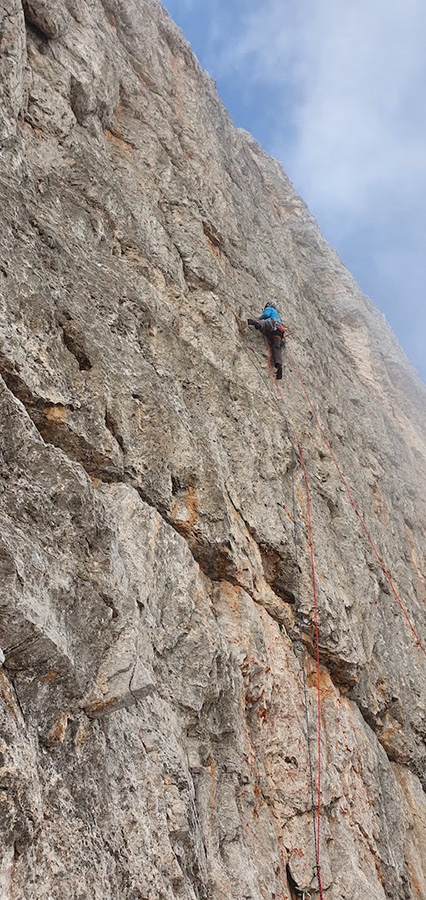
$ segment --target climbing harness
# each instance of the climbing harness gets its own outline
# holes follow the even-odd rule
[[[273,334],[279,336],[283,341],[287,335],[288,330],[286,326],[282,323],[275,319],[270,319],[272,326]]]

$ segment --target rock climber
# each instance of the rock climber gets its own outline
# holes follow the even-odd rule
[[[282,380],[282,348],[285,347],[285,336],[286,328],[283,324],[280,316],[274,304],[270,302],[265,305],[262,314],[256,319],[248,318],[248,324],[261,331],[267,338],[276,372],[276,380]]]

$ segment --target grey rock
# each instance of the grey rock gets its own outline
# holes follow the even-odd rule
[[[3,0],[0,9],[0,145],[1,149],[16,132],[16,121],[22,110],[25,91],[26,65],[26,38],[24,18],[22,7],[20,0]]]
[[[183,37],[156,0],[70,0],[65,4],[6,0],[0,13],[1,73],[0,454],[1,687],[0,782],[1,892],[6,900],[57,900],[67,898],[226,900],[286,898],[310,890],[315,862],[308,746],[314,771],[317,763],[315,633],[305,485],[296,442],[301,441],[310,483],[318,594],[322,713],[321,863],[324,889],[330,900],[420,900],[426,895],[425,842],[426,629],[425,592],[426,392],[383,319],[347,273],[278,163],[267,156],[251,136],[235,127]],[[246,317],[258,315],[266,299],[276,299],[291,330],[280,399],[270,376],[261,335],[248,333]],[[314,409],[403,608],[398,604],[314,421]],[[308,406],[290,352],[314,405]]]

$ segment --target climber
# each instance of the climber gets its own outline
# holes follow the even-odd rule
[[[253,326],[264,334],[268,341],[276,373],[276,380],[282,380],[282,348],[285,347],[285,336],[286,328],[282,323],[281,317],[273,303],[267,303],[264,308],[262,313],[257,320],[250,318],[247,320],[249,325]]]

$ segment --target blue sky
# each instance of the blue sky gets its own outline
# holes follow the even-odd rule
[[[216,81],[218,90],[236,125],[249,130],[269,153],[276,156],[317,219],[322,230],[367,295],[382,310],[410,361],[426,382],[426,30],[426,0],[216,0],[163,0],[163,4],[183,31],[202,65]]]

